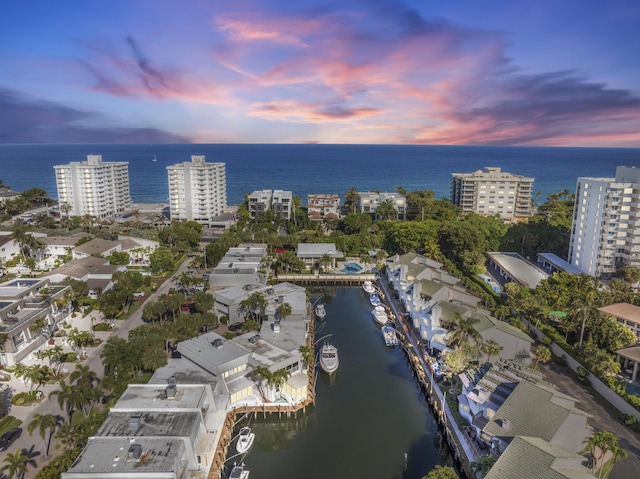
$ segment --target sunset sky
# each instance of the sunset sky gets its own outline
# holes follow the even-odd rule
[[[640,147],[640,3],[636,0],[297,0],[61,0],[17,0],[3,2],[0,15],[0,143],[356,143],[589,146]]]

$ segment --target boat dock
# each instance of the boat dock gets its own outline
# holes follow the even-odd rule
[[[377,275],[370,273],[364,274],[280,274],[271,278],[275,281],[280,282],[288,282],[296,284],[318,285],[327,284],[333,284],[346,286],[353,285],[358,285],[366,281],[374,281]]]

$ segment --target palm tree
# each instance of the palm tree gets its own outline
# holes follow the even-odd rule
[[[503,348],[498,342],[493,339],[489,339],[488,341],[482,344],[481,349],[482,353],[487,354],[487,363],[491,362],[490,360],[492,356],[498,355]]]
[[[333,259],[330,254],[326,253],[324,253],[320,259],[320,263],[323,268],[323,269],[333,265]]]
[[[599,461],[604,458],[607,452],[615,452],[619,447],[617,439],[615,435],[608,431],[597,431],[584,441],[587,445],[587,447],[593,459],[594,459],[592,469],[595,469]],[[616,460],[623,456],[619,451]],[[603,471],[601,467],[601,476]]]
[[[288,303],[285,302],[278,307],[278,314],[281,319],[285,321],[286,317],[292,314],[292,306]]]
[[[483,478],[487,474],[495,462],[495,457],[490,454],[483,456],[479,457],[477,460],[472,462],[471,466],[474,472],[479,473]]]
[[[540,344],[534,348],[533,353],[536,357],[536,361],[534,367],[537,371],[538,362],[546,363],[551,360],[552,355],[550,350],[545,344]]]
[[[38,429],[41,436],[44,442],[44,447],[45,453],[44,457],[46,460],[49,456],[49,450],[53,433],[54,433],[59,422],[57,417],[51,414],[42,415],[35,412],[32,419],[26,428],[31,436],[35,429]],[[49,431],[48,439],[46,440],[47,430]]]
[[[314,360],[314,353],[313,348],[306,346],[300,346],[299,350],[301,354],[303,359],[307,365],[312,364]]]
[[[345,206],[348,206],[350,211],[355,213],[356,209],[356,205],[360,199],[360,196],[357,191],[355,187],[351,187],[345,194]]]
[[[596,290],[593,288],[588,288],[576,292],[576,297],[571,304],[574,313],[574,317],[581,317],[581,325],[579,343],[581,346],[583,342],[585,326],[588,319],[591,315],[597,313],[596,298]]]
[[[278,394],[291,376],[291,372],[285,369],[279,369],[273,374],[272,379],[270,385],[274,387],[276,391],[276,394]]]
[[[376,217],[386,220],[392,220],[397,219],[397,211],[391,199],[387,199],[379,204],[376,208]]]
[[[481,343],[481,337],[475,328],[475,325],[481,321],[477,318],[471,316],[464,318],[457,313],[455,313],[454,318],[455,320],[453,325],[452,332],[447,342],[447,346],[457,348],[462,347],[469,342],[469,339],[473,339],[476,344],[477,345]]]
[[[27,465],[30,460],[29,456],[23,454],[21,449],[17,449],[14,453],[8,453],[2,462],[6,463],[0,468],[0,472],[5,472],[8,479],[13,479],[16,474],[19,479],[23,478],[27,470]]]
[[[70,421],[77,404],[77,396],[75,387],[66,383],[64,379],[61,379],[58,383],[58,388],[49,394],[50,401],[55,396],[57,399],[58,404],[61,410],[65,411]]]
[[[263,381],[266,381],[268,385],[272,382],[273,374],[269,369],[265,367],[258,367],[253,371],[252,375],[254,380],[259,377],[260,381],[258,384],[258,388],[261,395],[264,401],[268,400],[262,386]]]

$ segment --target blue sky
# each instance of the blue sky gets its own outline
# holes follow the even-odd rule
[[[0,143],[362,143],[531,145],[640,147],[640,3],[631,0],[593,1],[562,0],[316,1],[108,0],[67,0],[60,2],[24,0],[3,5],[0,29]]]

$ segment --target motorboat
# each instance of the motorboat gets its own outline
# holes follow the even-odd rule
[[[374,319],[377,323],[381,325],[385,325],[387,323],[388,319],[388,315],[387,315],[385,307],[382,305],[378,305],[372,310],[372,314]]]
[[[372,282],[368,280],[366,281],[364,281],[364,283],[362,285],[363,290],[369,294],[373,294],[377,291],[376,290]]]
[[[237,441],[236,445],[236,449],[239,454],[244,454],[249,450],[253,443],[255,438],[255,434],[251,430],[249,427],[242,427],[239,432]]]
[[[388,324],[386,324],[381,329],[382,333],[386,346],[392,347],[398,345],[399,342],[397,336],[395,328]]]
[[[326,343],[321,347],[320,359],[319,363],[322,370],[327,373],[330,374],[334,373],[338,368],[339,365],[338,352],[337,348],[330,344]]]
[[[324,304],[317,304],[315,308],[315,314],[317,318],[321,320],[325,318],[326,314],[326,312]]]
[[[381,302],[380,298],[377,293],[373,293],[375,294],[370,295],[370,301],[371,305],[375,307],[381,304]]]
[[[234,463],[234,465],[229,475],[229,479],[248,479],[250,471],[244,469],[244,464],[238,464]]]

